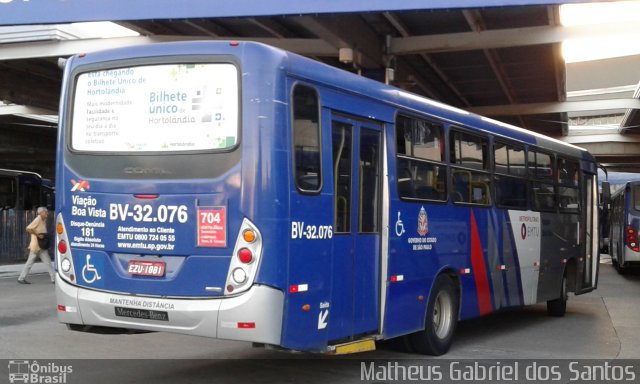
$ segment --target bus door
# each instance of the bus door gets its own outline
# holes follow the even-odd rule
[[[332,276],[331,324],[329,328],[329,340],[341,340],[351,336],[374,332],[378,327],[379,287],[381,231],[381,174],[381,139],[382,125],[341,115],[333,115],[331,120],[333,183],[334,197],[333,206],[334,224]]]
[[[584,249],[583,255],[585,263],[582,273],[582,286],[578,287],[578,293],[584,293],[589,292],[597,287],[597,273],[599,265],[598,228],[597,182],[594,174],[583,173],[582,182],[584,183],[583,204],[584,207],[580,225],[583,226],[585,233],[583,249]]]

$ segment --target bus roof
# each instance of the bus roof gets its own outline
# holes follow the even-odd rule
[[[7,176],[27,176],[36,177],[40,179],[42,179],[41,175],[37,173],[29,171],[16,170],[10,169],[6,169],[0,168],[0,175]]]
[[[339,69],[303,56],[261,43],[249,41],[183,41],[162,43],[131,47],[118,48],[77,56],[70,60],[71,66],[84,63],[88,64],[112,60],[142,57],[155,57],[185,55],[205,55],[213,53],[242,56],[250,52],[271,56],[272,63],[278,63],[278,68],[284,68],[290,75],[319,84],[380,102],[412,112],[435,116],[450,123],[478,130],[508,138],[594,163],[594,158],[584,149],[541,134],[472,113],[380,82]],[[378,119],[392,123],[395,116],[371,116]],[[266,61],[260,61],[260,65],[265,65]]]

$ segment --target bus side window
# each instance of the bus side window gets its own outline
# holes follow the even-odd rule
[[[467,203],[470,202],[471,172],[467,171],[459,170],[452,170],[453,180],[453,202],[463,202]]]
[[[528,154],[528,174],[531,181],[531,193],[533,205],[532,208],[539,211],[555,211],[558,203],[556,191],[556,184],[554,184],[554,175],[556,174],[552,155],[538,151],[533,149],[529,149]]]
[[[578,187],[579,181],[579,167],[577,162],[560,157],[558,157],[557,162],[558,184],[558,201],[561,212],[578,213],[580,206],[580,196]]]
[[[526,178],[526,164],[524,146],[503,143],[499,141],[494,141],[494,167],[495,177],[494,179],[496,204],[501,207],[512,208],[526,209],[528,205],[527,192],[528,186],[528,182]]]
[[[397,190],[400,198],[441,201],[446,201],[446,169],[442,163],[444,159],[444,143],[443,128],[441,124],[434,122],[402,115],[398,115],[396,120]]]
[[[491,176],[489,172],[489,165],[488,142],[487,138],[452,130],[450,133],[450,160],[453,166],[451,175],[452,181],[452,191],[451,198],[454,203],[464,203],[487,206],[492,204],[491,193]]]
[[[304,192],[319,192],[321,188],[320,129],[318,96],[314,88],[302,85],[295,85],[292,96],[293,120],[293,129],[295,180],[297,188]]]
[[[533,182],[532,186],[534,198],[534,209],[539,210],[550,211],[555,210],[556,204],[556,200],[555,196],[554,188],[552,184],[541,183],[537,182]]]

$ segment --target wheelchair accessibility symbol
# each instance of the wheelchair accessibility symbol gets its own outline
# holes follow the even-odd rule
[[[398,218],[395,226],[395,230],[396,234],[398,237],[402,236],[405,232],[404,226],[402,221],[400,217],[401,214],[398,210],[397,214]]]
[[[82,277],[88,284],[92,284],[96,281],[102,279],[95,267],[91,262],[91,255],[87,253],[86,258],[86,262],[82,269]]]

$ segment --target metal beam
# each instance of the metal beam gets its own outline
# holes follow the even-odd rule
[[[592,100],[582,101],[568,101],[562,102],[540,103],[522,104],[495,106],[477,107],[466,108],[468,111],[482,115],[489,116],[500,116],[529,115],[555,113],[593,111],[604,110],[627,109],[640,109],[640,99],[626,98],[624,99]]]
[[[382,42],[378,41],[379,37],[373,33],[363,21],[355,16],[346,19],[342,18],[315,16],[317,17],[306,16],[292,17],[291,20],[321,39],[320,40],[333,47],[333,54],[327,55],[317,54],[313,56],[337,56],[339,48],[352,48],[354,52],[354,63],[357,67],[372,68],[384,68],[383,57]],[[293,52],[301,53],[298,50]]]
[[[57,115],[58,112],[42,108],[33,107],[21,105],[0,105],[0,115]]]
[[[0,60],[7,60],[28,59],[48,57],[64,57],[79,53],[91,52],[106,49],[163,42],[198,40],[215,40],[210,36],[147,36],[101,39],[89,39],[62,41],[52,41],[20,43],[0,45]],[[268,38],[234,38],[228,40],[243,41],[256,41],[308,56],[339,56],[336,48],[321,39],[290,39]]]
[[[550,26],[532,27],[457,33],[393,38],[390,45],[390,54],[399,55],[459,51],[485,49],[491,49],[522,46],[558,43],[573,38],[598,37],[605,35],[615,35],[624,36],[633,33],[640,33],[640,25],[636,22],[627,22],[614,25],[604,24],[600,25],[576,26],[572,27]]]
[[[56,81],[32,74],[26,77],[24,70],[17,70],[8,66],[0,65],[0,100],[5,100],[17,105],[25,105],[42,108],[50,110],[57,110],[60,93],[61,74]]]
[[[303,15],[395,11],[411,11],[423,9],[444,9],[478,7],[495,7],[531,5],[537,4],[541,5],[595,1],[594,0],[431,0],[427,2],[423,0],[390,1],[386,0],[326,0],[304,1],[278,0],[263,1],[247,0],[180,0],[121,0],[99,1],[75,0],[2,0],[0,4],[0,25],[43,24],[76,22],[81,21],[175,19],[223,17],[244,17],[290,15]]]
[[[606,134],[595,134],[591,135],[574,135],[559,137],[558,140],[578,146],[587,150],[597,158],[595,159],[609,170],[624,170],[640,172],[640,136],[636,135]]]
[[[447,85],[450,90],[460,101],[461,105],[468,106],[472,105],[468,101],[430,57],[425,54],[419,55],[434,73]],[[422,74],[417,72],[407,64],[403,62],[401,58],[396,58],[397,68],[398,71],[401,67],[407,74],[407,78],[410,74],[415,79],[418,87],[429,97],[441,100],[443,99],[442,95],[436,95],[435,91],[428,86]],[[384,12],[382,15],[402,36],[407,37],[411,35],[409,30],[397,16],[389,12]]]
[[[617,142],[613,143],[609,142],[603,142],[599,143],[588,143],[574,144],[589,151],[593,156],[610,156],[613,154],[618,157],[636,156],[640,155],[640,143],[634,143],[624,142],[626,143]]]
[[[562,56],[562,43],[556,43],[552,45],[554,70],[556,89],[556,100],[563,102],[567,100],[566,89],[566,72],[565,67],[566,65]],[[556,26],[560,24],[559,6],[547,6],[548,21],[549,25]],[[559,120],[563,122],[561,125],[561,130],[562,136],[567,136],[569,133],[568,124],[566,124],[569,118],[567,113],[561,113]]]
[[[636,145],[640,145],[640,136],[636,135],[626,135],[615,133],[606,133],[604,134],[570,135],[559,138],[557,139],[564,142],[576,145],[596,144],[611,143],[632,143]]]
[[[274,21],[267,19],[258,19],[254,17],[246,19],[272,35],[277,38],[288,38],[292,37],[292,33],[286,29],[286,28],[279,24]]]
[[[483,52],[503,92],[510,104],[515,104],[516,102],[513,96],[512,87],[507,76],[504,74],[504,70],[494,50],[487,49],[483,49]],[[475,32],[481,32],[486,30],[485,24],[481,14],[478,10],[463,10],[462,13],[470,27]],[[521,127],[528,128],[521,116],[518,116],[519,123]]]

